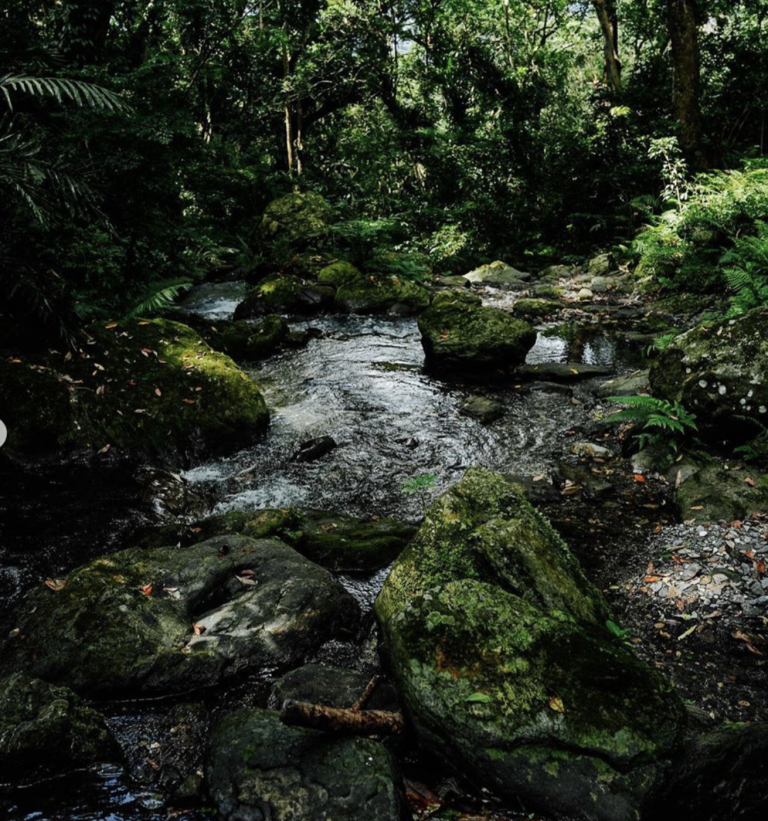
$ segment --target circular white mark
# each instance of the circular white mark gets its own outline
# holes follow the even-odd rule
[[[718,391],[720,395],[724,395],[726,392],[726,386],[724,385],[720,385],[718,389]]]

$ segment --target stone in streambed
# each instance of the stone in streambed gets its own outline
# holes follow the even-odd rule
[[[301,443],[293,457],[294,461],[303,462],[310,462],[318,460],[333,450],[338,446],[335,440],[329,436],[322,436]]]
[[[513,309],[514,315],[536,319],[542,318],[558,311],[563,307],[562,303],[553,300],[538,298],[523,298],[517,300],[514,304]]]
[[[213,685],[238,674],[296,666],[325,641],[354,626],[358,613],[357,605],[327,571],[315,565],[281,542],[226,535],[186,548],[129,549],[94,561],[69,574],[65,588],[56,592],[42,586],[28,594],[16,621],[20,633],[7,639],[0,653],[3,668],[22,671],[97,697],[121,695],[142,696],[172,694]]]
[[[336,308],[352,313],[369,314],[389,314],[399,316],[410,316],[419,314],[430,305],[430,296],[427,289],[416,283],[390,276],[362,276],[361,278],[344,283],[336,291]]]
[[[305,282],[294,276],[271,275],[260,282],[237,307],[234,314],[234,320],[252,319],[272,314],[311,314],[330,309],[333,305],[334,291],[332,287]]]
[[[484,265],[464,275],[464,279],[471,284],[477,284],[503,288],[509,288],[522,287],[522,283],[529,281],[531,277],[530,273],[520,271],[501,261],[496,261],[489,264]]]
[[[207,518],[196,522],[190,527],[166,527],[146,536],[142,544],[150,546],[179,541],[183,544],[223,535],[239,534],[255,538],[277,538],[293,547],[301,554],[320,565],[336,572],[366,572],[378,570],[391,564],[408,544],[416,532],[414,526],[393,519],[376,517],[357,517],[326,511],[286,508],[244,512],[236,511]]]
[[[223,718],[213,730],[205,767],[205,776],[208,794],[222,821],[247,821],[261,819],[281,821],[400,821],[404,816],[402,780],[394,759],[382,744],[371,739],[340,737],[282,724],[277,713],[256,709],[237,711]]]
[[[232,321],[220,320],[212,321],[199,317],[190,319],[189,322],[214,349],[225,353],[237,361],[252,362],[266,358],[276,351],[286,339],[289,333],[288,324],[283,317],[275,314],[266,316],[260,323],[254,325],[244,320]]]
[[[442,371],[453,371],[478,375],[490,371],[508,371],[522,363],[536,341],[536,331],[528,324],[499,309],[483,306],[478,296],[453,291],[444,291],[435,295],[431,307],[421,315],[418,322],[427,365]]]
[[[396,561],[375,604],[376,613],[386,629],[395,614],[401,612],[410,600],[433,587],[464,577],[495,584],[527,599],[540,608],[565,612],[581,620],[601,624],[611,615],[603,596],[585,577],[578,562],[545,518],[532,507],[519,487],[502,476],[478,469],[471,469],[462,480],[430,506],[415,538]]]
[[[503,416],[504,412],[504,407],[502,403],[496,400],[481,395],[473,394],[466,398],[462,403],[460,409],[461,413],[477,420],[483,424],[489,424]]]
[[[174,461],[206,452],[220,452],[250,443],[269,425],[269,413],[257,385],[227,356],[211,349],[190,327],[169,320],[154,319],[92,325],[83,339],[81,356],[50,352],[39,358],[0,362],[0,416],[8,427],[8,440],[3,450],[21,456],[74,456],[83,454],[128,452],[133,455],[161,455]]]
[[[540,379],[552,382],[560,382],[567,383],[578,382],[598,376],[604,376],[612,373],[613,369],[606,366],[595,365],[573,362],[548,362],[521,366],[515,371],[518,376],[525,379]]]
[[[602,384],[596,389],[595,393],[599,398],[606,398],[612,396],[631,396],[639,394],[646,394],[650,393],[649,373],[647,370],[641,370],[615,377]]]
[[[0,766],[3,780],[24,779],[119,758],[119,752],[102,716],[84,704],[73,691],[16,672],[0,681]]]

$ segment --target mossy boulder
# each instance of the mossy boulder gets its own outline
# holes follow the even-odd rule
[[[471,469],[458,484],[437,499],[429,509],[416,536],[395,563],[375,604],[376,613],[386,630],[394,615],[403,611],[410,600],[436,586],[464,578],[492,583],[520,596],[546,611],[555,610],[567,613],[580,620],[602,625],[610,615],[609,608],[599,591],[586,579],[577,560],[544,517],[530,505],[519,486],[502,476],[478,469]]]
[[[276,352],[285,341],[289,332],[288,322],[281,316],[272,313],[256,324],[243,320],[234,321],[222,320],[213,321],[201,317],[191,318],[188,323],[216,350],[223,352],[239,362],[254,362],[265,358]]]
[[[758,308],[737,319],[698,327],[679,336],[654,361],[650,370],[650,383],[655,395],[668,400],[679,401],[690,411],[696,414],[699,428],[717,438],[727,438],[738,428],[749,428],[754,435],[764,425],[768,424],[768,308]]]
[[[336,294],[336,304],[339,309],[353,313],[371,314],[386,313],[402,316],[419,314],[430,305],[430,296],[428,290],[415,283],[393,277],[381,276],[367,276],[349,281],[338,288]]]
[[[88,706],[72,691],[16,672],[0,681],[0,765],[4,780],[21,780],[119,758],[119,752],[102,716]]]
[[[278,538],[312,561],[335,572],[378,570],[392,563],[415,535],[416,530],[414,526],[392,519],[375,517],[356,517],[327,511],[287,508],[243,512],[235,511],[203,519],[190,525],[172,525],[148,535],[144,541],[147,546],[171,542],[188,543],[193,540],[207,539],[216,536],[238,534],[254,538]]]
[[[591,277],[595,277],[606,276],[617,269],[617,265],[615,257],[610,253],[605,253],[594,257],[587,262],[586,267],[587,274]]]
[[[332,287],[303,281],[297,277],[289,275],[270,275],[260,282],[237,307],[234,314],[234,320],[254,319],[271,314],[314,314],[328,309],[333,305],[334,292]]]
[[[768,509],[768,476],[763,476],[754,470],[744,471],[727,470],[717,463],[709,463],[687,472],[683,481],[674,488],[674,503],[676,512],[681,520],[708,523],[729,522],[743,519],[755,513],[765,513]],[[671,469],[674,474],[677,464]]]
[[[530,273],[519,271],[503,261],[498,260],[491,263],[483,265],[464,275],[465,279],[472,284],[487,285],[494,287],[517,289],[525,287],[523,283],[531,279]]]
[[[321,269],[317,277],[318,282],[326,285],[330,285],[334,287],[339,287],[362,281],[366,277],[360,270],[350,263],[345,261],[337,261],[328,265]]]
[[[259,239],[263,242],[270,256],[277,261],[287,260],[294,254],[322,242],[327,237],[330,227],[335,220],[335,212],[323,197],[313,192],[294,192],[272,201],[265,209],[258,228]]]
[[[77,353],[51,352],[32,359],[17,357],[0,362],[0,415],[8,429],[7,451],[22,456],[94,454],[98,451],[161,454],[175,460],[204,452],[221,451],[249,443],[269,425],[269,414],[257,385],[226,355],[213,350],[190,327],[165,319],[114,322],[90,326]]]
[[[497,371],[506,372],[521,364],[536,341],[536,331],[527,323],[500,309],[483,306],[480,299],[474,295],[451,291],[442,291],[435,295],[431,307],[421,314],[418,324],[428,366],[443,371],[453,371],[476,374],[480,372]]]
[[[315,565],[281,542],[226,535],[186,548],[129,549],[94,561],[70,573],[64,588],[54,592],[43,586],[28,594],[15,621],[19,631],[7,639],[0,653],[3,669],[25,672],[97,697],[128,695],[134,697],[179,693],[216,684],[237,674],[294,667],[326,640],[354,627],[359,609],[352,598],[327,571]]]
[[[554,300],[535,298],[523,298],[518,300],[514,303],[513,310],[515,315],[534,318],[542,318],[557,312],[563,307],[561,303]]]
[[[684,726],[684,706],[660,677],[599,626],[578,622],[559,610],[542,610],[495,585],[467,578],[430,589],[412,600],[393,618],[389,633],[391,660],[401,697],[425,747],[477,783],[507,798],[520,800],[527,809],[561,817],[607,821],[639,820],[642,801],[656,779],[658,761],[671,757]]]
[[[223,821],[240,821],[262,819],[277,821],[400,821],[404,815],[401,777],[393,757],[380,743],[370,739],[337,737],[324,733],[283,725],[277,713],[256,709],[236,711],[224,717],[214,728],[205,765],[206,786],[212,803]]]

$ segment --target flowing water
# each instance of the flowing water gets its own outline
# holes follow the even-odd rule
[[[416,320],[330,315],[293,323],[296,328],[311,326],[323,332],[301,349],[287,350],[250,369],[272,412],[272,425],[265,439],[233,455],[200,463],[186,472],[186,480],[207,492],[213,512],[289,506],[312,507],[353,514],[377,514],[417,520],[427,499],[402,492],[407,479],[428,473],[436,477],[432,495],[455,483],[470,465],[529,476],[544,472],[567,451],[566,430],[590,420],[590,400],[582,386],[572,392],[552,389],[532,390],[510,378],[491,387],[439,380],[425,373]],[[0,586],[8,608],[22,590],[48,575],[57,576],[95,555],[124,546],[132,530],[152,519],[146,503],[136,504],[123,475],[105,479],[71,469],[33,473],[0,494]],[[120,769],[103,768],[97,772],[23,791],[0,806],[13,821],[107,821],[153,821],[167,816],[154,793],[133,788]],[[576,361],[624,370],[634,362],[619,338],[568,326],[541,330],[529,363]],[[245,290],[242,283],[204,285],[188,297],[182,307],[215,320],[230,316]],[[462,400],[475,391],[502,402],[505,414],[489,426],[461,414]],[[365,607],[369,607],[385,577],[386,571],[365,578],[346,576],[341,579]],[[293,458],[302,441],[330,435],[339,446],[313,463],[298,462]]]

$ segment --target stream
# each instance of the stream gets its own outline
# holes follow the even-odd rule
[[[302,348],[286,350],[246,370],[260,386],[273,417],[266,439],[235,454],[194,465],[183,474],[192,487],[203,491],[211,512],[297,506],[361,515],[391,516],[416,522],[422,513],[424,499],[403,492],[404,481],[423,474],[435,475],[432,497],[456,482],[470,465],[528,477],[547,472],[568,453],[567,430],[590,423],[594,404],[587,382],[573,386],[573,391],[546,385],[518,385],[511,379],[492,386],[442,381],[424,372],[422,344],[415,319],[330,315],[291,322],[294,329],[311,327],[322,333]],[[134,533],[151,524],[160,504],[156,499],[136,496],[135,483],[119,471],[95,477],[86,467],[34,470],[3,490],[0,500],[0,591],[6,616],[24,589],[48,576],[56,577],[95,556],[127,546]],[[139,786],[119,768],[111,767],[25,789],[0,802],[0,813],[12,821],[158,821],[168,816],[154,788]],[[619,373],[639,364],[639,352],[605,332],[558,326],[540,328],[538,341],[528,357],[528,363],[571,361],[608,366]],[[202,285],[186,299],[183,307],[213,320],[230,317],[246,286],[237,282]],[[115,708],[110,723],[120,739],[141,735],[153,710],[125,704]],[[473,392],[501,401],[505,414],[489,426],[461,414],[461,403]],[[387,573],[383,571],[365,578],[341,577],[343,582],[366,608],[370,606]],[[293,458],[302,441],[332,435],[338,447],[314,463],[297,462]],[[177,817],[200,819],[199,813],[185,813]]]

